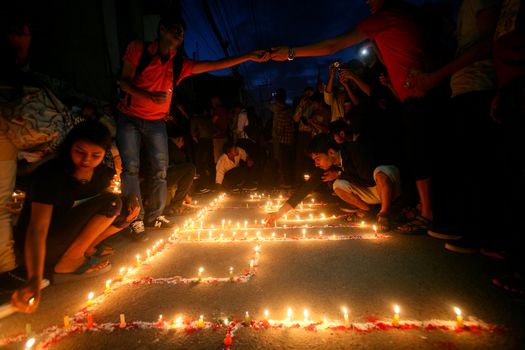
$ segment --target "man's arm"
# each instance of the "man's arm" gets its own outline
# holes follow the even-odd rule
[[[493,39],[499,16],[500,6],[493,6],[479,11],[476,20],[477,27],[480,37],[479,41],[467,50],[447,64],[436,71],[429,73],[425,73],[414,71],[411,73],[410,84],[410,89],[417,89],[423,91],[427,91],[438,84],[442,80],[446,77],[450,76],[461,69],[479,60],[490,58],[492,51]]]
[[[150,100],[156,103],[161,104],[165,102],[168,97],[168,92],[164,91],[159,91],[151,92],[140,88],[136,86],[133,82],[136,66],[130,62],[124,59],[120,84],[121,89],[134,97],[138,97],[145,100]]]
[[[247,61],[264,62],[270,58],[270,54],[266,51],[262,50],[255,50],[235,57],[225,58],[219,60],[213,61],[196,61],[192,68],[191,74],[196,74],[203,73],[211,71],[225,69],[243,63]]]
[[[343,49],[361,42],[367,38],[354,28],[340,35],[312,44],[293,48],[295,58],[296,57],[322,56],[335,53]],[[283,61],[288,59],[289,47],[282,46],[280,47],[272,48],[271,53],[271,60]]]

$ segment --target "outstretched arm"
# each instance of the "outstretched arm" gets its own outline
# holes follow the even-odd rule
[[[243,63],[247,61],[264,62],[269,60],[270,55],[267,51],[263,50],[256,50],[234,57],[224,58],[219,60],[213,61],[197,61],[193,67],[191,73],[194,74],[204,73],[210,71],[225,69]]]
[[[26,285],[15,291],[12,297],[12,304],[20,311],[30,313],[36,310],[40,299],[40,287],[43,277],[47,235],[52,216],[53,206],[48,204],[36,203],[31,204],[31,216],[26,235],[25,246],[25,259],[28,275],[28,281]],[[29,302],[31,298],[34,298],[32,303]]]
[[[366,39],[366,37],[360,33],[354,28],[340,35],[316,43],[294,48],[292,49],[295,57],[323,56],[335,53],[343,49],[356,44]],[[283,61],[288,59],[289,47],[280,46],[282,47],[271,48],[271,60]]]

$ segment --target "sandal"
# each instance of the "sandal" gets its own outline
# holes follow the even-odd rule
[[[109,256],[113,254],[114,254],[114,250],[112,247],[105,245],[100,244],[95,247],[96,250],[94,254],[90,255],[86,255],[86,258],[88,258],[92,256],[99,257]]]
[[[346,221],[351,223],[355,223],[355,224],[359,223],[369,217],[369,212],[359,209],[357,209],[357,210],[351,213],[346,217]]]
[[[92,256],[87,258],[86,262],[79,267],[73,272],[69,273],[60,273],[54,272],[52,275],[52,280],[53,284],[59,284],[78,281],[89,278],[101,275],[111,270],[111,265],[107,259],[103,259],[96,257]]]
[[[521,274],[517,272],[513,273],[494,278],[492,280],[493,285],[503,289],[514,294],[522,296],[525,295],[525,280]]]
[[[432,223],[432,221],[418,214],[414,219],[402,225],[397,227],[396,230],[401,233],[414,234],[423,234],[427,232]]]
[[[377,231],[380,233],[389,232],[391,229],[391,225],[390,218],[388,214],[380,213],[377,216]]]

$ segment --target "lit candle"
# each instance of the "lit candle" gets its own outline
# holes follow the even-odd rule
[[[323,319],[323,325],[325,329],[328,328],[328,321],[326,316],[324,316]]]
[[[323,235],[323,231],[321,229],[319,232],[319,236],[321,239]]]
[[[229,270],[229,275],[230,281],[233,281],[234,279],[233,271],[233,267],[230,267]]]
[[[246,228],[248,223],[248,222],[246,219],[244,222],[244,228]]]
[[[147,258],[150,258],[151,256],[151,250],[149,249],[148,248],[146,252]]]
[[[164,319],[162,314],[160,314],[157,322],[157,326],[159,327],[163,327],[164,325]]]
[[[245,314],[245,318],[244,320],[246,325],[250,325],[251,323],[251,319],[248,311],[246,311]]]
[[[203,266],[202,268],[201,266],[198,270],[198,281],[201,282],[202,278],[202,274],[204,270]]]
[[[141,258],[139,254],[137,254],[136,257],[136,265],[138,268],[141,264]]]
[[[302,229],[303,240],[304,239],[306,239],[306,229]]]
[[[126,268],[125,267],[121,267],[119,271],[119,279],[122,280],[126,272]]]
[[[373,225],[373,230],[376,235],[377,233],[377,226],[375,225]]]
[[[399,317],[400,311],[400,309],[398,305],[395,305],[394,308],[394,318],[392,322],[392,326],[397,327],[399,327],[400,315]]]
[[[31,349],[34,345],[36,341],[35,338],[30,338],[26,341],[25,345],[25,349]]]
[[[461,309],[457,307],[454,307],[454,311],[456,314],[456,324],[457,328],[462,328],[463,326],[463,318]]]
[[[228,228],[231,228],[231,224],[232,224],[231,220],[228,220]]]
[[[349,320],[349,318],[348,309],[345,307],[342,308],[344,320],[345,325],[348,326],[350,325]]]
[[[288,308],[287,312],[287,316],[288,322],[291,322],[292,320],[292,308]]]
[[[111,287],[112,281],[111,279],[108,279],[105,284],[105,293],[109,293],[111,291]]]
[[[251,259],[250,262],[250,272],[253,272],[254,270],[254,259]]]
[[[89,307],[93,305],[93,303],[94,293],[92,292],[91,291],[88,295],[87,307]]]
[[[222,240],[224,235],[225,234],[221,233],[219,239],[220,240]]]
[[[265,320],[268,320],[269,318],[269,311],[270,310],[266,309],[264,311],[264,316]]]
[[[223,219],[221,222],[221,228],[224,229],[225,224],[225,220]]]
[[[212,230],[209,230],[209,240],[213,239],[212,238]]]
[[[121,328],[121,329],[126,327],[126,325],[125,314],[120,314],[120,317],[119,328]]]
[[[223,322],[225,326],[228,326],[230,322],[229,322],[228,318],[225,318]]]
[[[204,322],[203,315],[200,315],[198,322],[198,324],[197,324],[199,328],[203,328],[204,326]]]
[[[175,321],[175,326],[176,328],[180,328],[182,325],[182,317],[180,316],[178,316]]]
[[[306,309],[305,308],[303,313],[304,317],[304,321],[306,324],[309,320],[309,311]]]
[[[94,324],[93,317],[93,316],[90,312],[87,316],[87,323],[86,325],[88,329],[93,328],[93,322]]]
[[[63,320],[64,324],[64,328],[67,328],[65,329],[69,328],[70,325],[70,321],[69,316],[64,316]]]
[[[236,222],[236,226],[238,230],[240,227],[240,223],[238,222]]]
[[[197,236],[197,240],[200,241],[201,237],[201,233],[202,232],[198,231]]]
[[[237,234],[235,230],[232,234],[232,240],[235,240],[236,234]]]
[[[283,238],[285,241],[287,239],[287,235],[288,234],[284,233]]]
[[[244,236],[246,240],[247,239],[248,233],[246,232],[244,232]]]
[[[275,238],[275,234],[276,236],[275,232],[272,232],[271,236],[272,238],[273,241]]]

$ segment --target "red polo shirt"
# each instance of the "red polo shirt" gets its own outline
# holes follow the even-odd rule
[[[135,96],[131,97],[131,102],[129,106],[127,104],[127,97],[125,97],[118,103],[118,109],[125,114],[148,120],[158,120],[163,118],[169,114],[173,88],[173,67],[172,60],[175,54],[175,50],[170,50],[170,59],[163,63],[157,54],[158,48],[158,41],[154,41],[147,48],[153,56],[152,60],[139,76],[132,81],[137,87],[151,92],[156,91],[162,91],[169,92],[169,96],[166,102],[161,104],[155,103],[149,99],[145,99]],[[133,66],[137,66],[144,47],[144,42],[140,41],[133,41],[128,46],[125,54],[123,60],[130,62]],[[186,77],[190,75],[195,62],[191,60],[184,58],[181,72],[179,77],[176,82],[177,85]]]
[[[386,7],[373,14],[361,22],[357,27],[358,32],[370,39],[374,41],[378,48],[388,72],[394,90],[401,101],[411,96],[411,91],[404,87],[407,78],[410,71],[414,69],[421,70],[425,58],[424,53],[424,43],[422,29],[417,23],[413,12],[408,6],[398,7],[394,7],[388,8]]]

